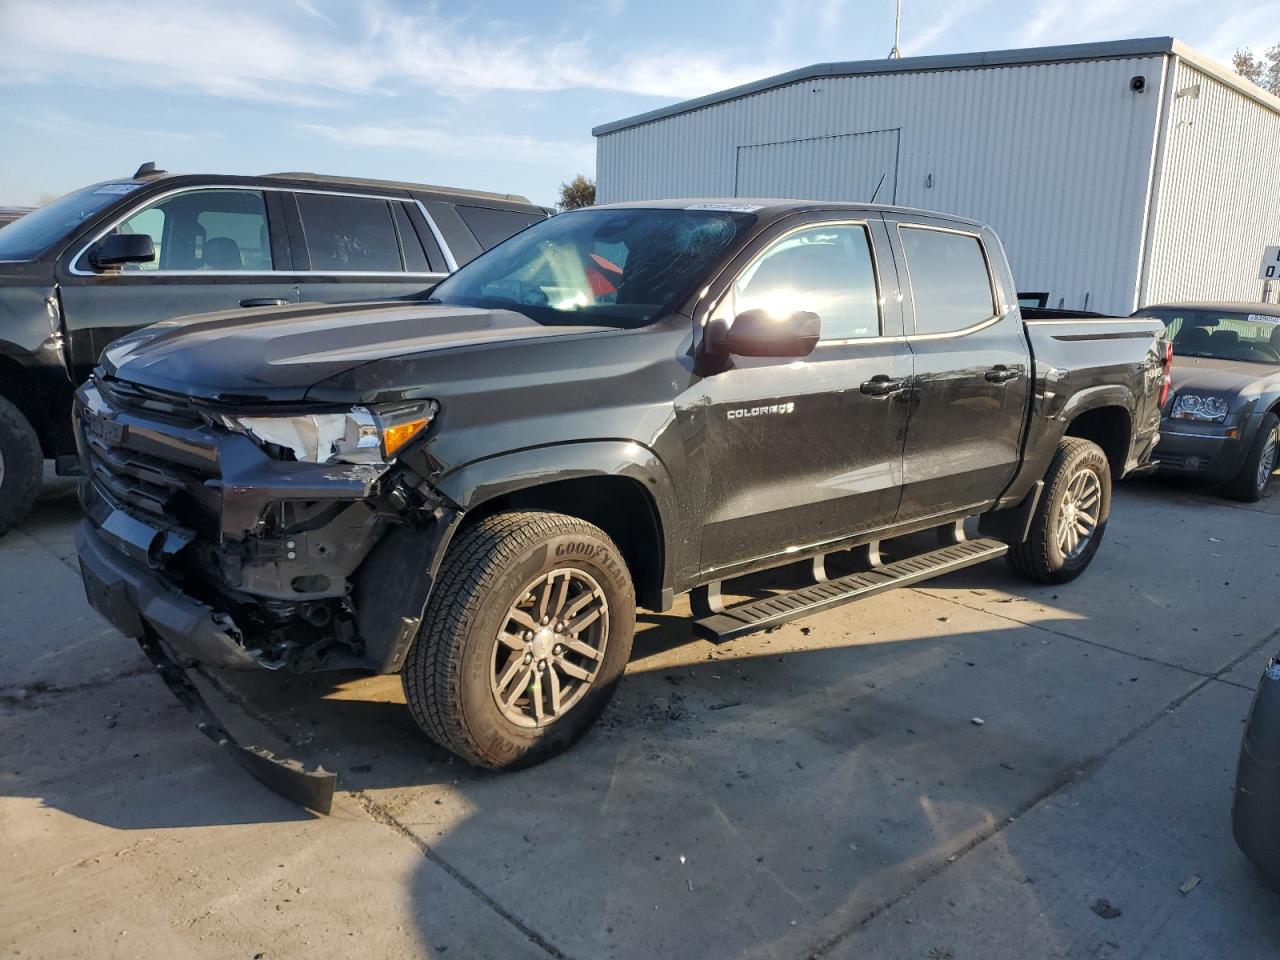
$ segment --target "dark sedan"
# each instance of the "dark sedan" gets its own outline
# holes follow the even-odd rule
[[[1162,410],[1161,439],[1156,452],[1161,472],[1194,477],[1220,484],[1225,495],[1250,503],[1261,498],[1270,483],[1280,447],[1280,308],[1276,304],[1225,302],[1155,305],[1134,314],[1162,319],[1175,350],[1171,394]]]

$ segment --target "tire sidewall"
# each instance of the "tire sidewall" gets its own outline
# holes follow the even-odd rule
[[[3,477],[0,481],[0,534],[24,518],[29,511],[39,491],[43,468],[43,457],[35,431],[17,409],[0,397],[0,453],[3,457]]]
[[[1066,579],[1073,578],[1087,568],[1099,548],[1105,532],[1111,506],[1111,490],[1109,464],[1101,451],[1095,447],[1079,451],[1063,460],[1050,496],[1041,533],[1045,539],[1044,555],[1056,576]],[[1089,469],[1097,476],[1101,490],[1098,521],[1089,542],[1081,553],[1069,559],[1062,552],[1056,533],[1070,482],[1083,469]]]
[[[1280,421],[1273,416],[1269,416],[1264,421],[1259,430],[1251,455],[1246,462],[1246,467],[1249,471],[1250,481],[1255,500],[1260,499],[1264,496],[1272,478],[1270,473],[1260,485],[1258,481],[1258,473],[1268,440],[1275,435],[1280,425]],[[1273,462],[1272,467],[1273,474],[1277,463]]]
[[[592,725],[611,698],[629,659],[635,620],[634,590],[624,560],[612,543],[584,529],[555,534],[522,551],[517,560],[506,568],[481,600],[463,643],[460,674],[463,720],[473,740],[496,767],[526,766],[567,748]],[[554,569],[577,568],[597,580],[608,604],[609,629],[603,662],[596,678],[584,697],[561,719],[541,729],[520,726],[505,718],[494,699],[490,684],[494,643],[510,609],[530,583]]]

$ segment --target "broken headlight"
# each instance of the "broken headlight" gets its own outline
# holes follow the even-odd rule
[[[1214,395],[1202,395],[1182,392],[1176,399],[1171,412],[1171,418],[1208,422],[1223,422],[1228,414],[1228,403],[1225,397]]]
[[[321,464],[335,462],[358,464],[380,464],[389,462],[409,442],[422,434],[433,420],[438,407],[434,400],[375,408],[358,406],[345,411],[289,415],[236,416],[224,415],[221,419],[226,428],[245,434],[273,454],[278,450],[290,451],[296,461]]]

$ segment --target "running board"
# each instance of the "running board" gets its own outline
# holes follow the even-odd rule
[[[979,539],[959,543],[862,572],[819,583],[812,586],[733,607],[695,621],[695,631],[712,642],[723,642],[899,587],[907,586],[991,560],[1007,553],[1008,544],[990,539]]]

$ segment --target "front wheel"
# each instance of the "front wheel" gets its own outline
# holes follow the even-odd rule
[[[496,769],[534,765],[570,747],[594,722],[610,700],[630,656],[635,616],[634,587],[619,549],[602,530],[582,520],[557,513],[530,511],[495,514],[480,521],[457,536],[442,564],[420,631],[407,656],[402,677],[407,702],[416,722],[436,743],[473,764]]]
[[[18,408],[5,398],[0,397],[0,535],[4,534],[28,515],[38,495],[42,481],[43,457],[38,437],[30,423]]]
[[[1105,531],[1111,500],[1111,478],[1109,464],[1101,448],[1092,442],[1081,438],[1067,437],[1061,441],[1045,477],[1045,486],[1033,517],[1029,537],[1025,542],[1012,545],[1006,557],[1010,567],[1022,577],[1043,583],[1058,584],[1073,580],[1087,568],[1097,550]]]
[[[1226,486],[1224,491],[1227,496],[1242,502],[1257,502],[1264,495],[1277,465],[1277,458],[1280,451],[1280,418],[1270,413],[1265,416],[1256,433],[1240,472]]]

